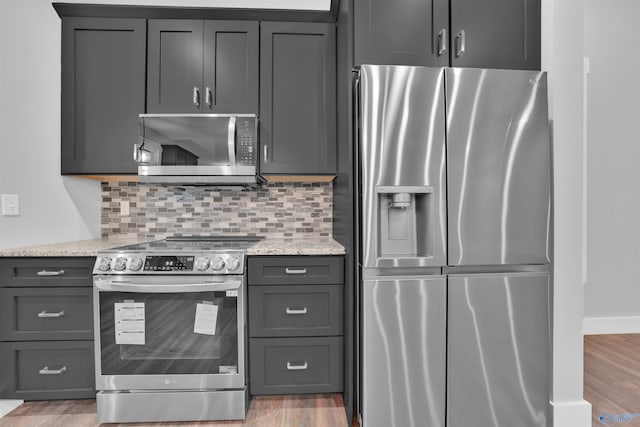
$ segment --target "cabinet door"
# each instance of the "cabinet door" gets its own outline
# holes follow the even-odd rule
[[[204,94],[203,113],[258,113],[258,71],[259,45],[258,22],[228,21],[204,21],[204,81],[203,88]]]
[[[354,0],[354,19],[355,23],[354,38],[354,65],[369,64],[384,65],[447,66],[449,62],[448,35],[448,0],[393,0]]]
[[[148,49],[147,112],[152,113],[194,113],[201,112],[205,99],[202,92],[203,68],[203,21],[197,20],[149,20],[148,27]]]
[[[317,23],[266,22],[261,25],[260,102],[261,125],[260,130],[261,145],[263,150],[261,158],[261,172],[281,174],[335,174],[336,150],[336,110],[335,24]]]
[[[137,19],[63,18],[62,22],[61,151],[61,174],[136,174],[137,166],[132,157],[132,148],[137,138],[138,114],[144,113],[145,97],[145,59],[146,53],[145,20]]]
[[[467,67],[540,70],[540,34],[541,10],[540,0],[484,0],[480,2],[475,0],[451,0],[451,64],[456,67]],[[464,32],[464,41],[461,33]]]
[[[447,426],[503,426],[542,427],[551,425],[550,404],[551,347],[549,273],[450,275],[448,281],[447,373]]]

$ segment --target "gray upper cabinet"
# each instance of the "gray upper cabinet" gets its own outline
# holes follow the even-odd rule
[[[266,174],[335,174],[336,164],[336,53],[335,24],[280,22],[263,22],[261,26],[260,99],[261,173]]]
[[[541,6],[539,0],[451,0],[451,66],[466,67],[540,70]]]
[[[61,144],[61,174],[134,174],[138,169],[132,157],[132,147],[137,138],[138,114],[145,112],[145,81],[146,27],[144,19],[125,19],[75,18],[71,17],[62,19]]]
[[[148,56],[147,109],[148,113],[258,113],[258,23],[247,21],[156,20],[149,20],[148,29]]]
[[[416,65],[516,69],[540,69],[540,0],[400,0],[392,2],[384,0],[354,0],[354,65],[372,64]]]
[[[202,111],[225,113],[258,113],[259,29],[257,22],[228,21],[204,21],[204,81],[205,103]]]
[[[355,65],[368,64],[416,65],[425,66],[447,66],[449,62],[448,41],[448,23],[449,19],[448,0],[354,0],[354,16],[355,26],[354,39]]]

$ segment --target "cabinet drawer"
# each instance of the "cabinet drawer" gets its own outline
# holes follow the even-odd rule
[[[32,340],[88,340],[93,338],[92,305],[92,288],[0,288],[0,340],[7,341]]]
[[[344,279],[343,256],[264,256],[248,258],[248,285],[277,285],[300,284],[342,284]]]
[[[251,338],[250,343],[250,394],[288,394],[341,392],[343,387],[343,337],[311,337],[309,338]]]
[[[93,341],[59,341],[57,342],[20,342],[0,343],[0,358],[3,362],[0,366],[0,398],[31,400],[93,398],[95,394]]]
[[[65,286],[75,287],[79,286],[92,287],[92,271],[95,260],[93,257],[62,257],[58,258],[44,257],[37,258],[0,258],[0,287],[28,287]]]
[[[304,336],[318,336],[341,335],[343,322],[343,285],[291,285],[289,286],[257,286],[249,288],[249,321],[251,337]]]

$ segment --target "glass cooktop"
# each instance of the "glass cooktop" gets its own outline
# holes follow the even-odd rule
[[[174,236],[161,240],[153,241],[115,248],[120,251],[135,251],[152,252],[159,251],[163,252],[186,251],[201,251],[224,250],[236,249],[245,250],[263,239],[263,237],[257,236]]]

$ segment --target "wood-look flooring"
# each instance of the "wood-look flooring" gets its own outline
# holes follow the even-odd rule
[[[614,335],[587,335],[584,339],[584,399],[592,404],[592,423],[593,427],[604,426],[640,426],[640,334],[618,334]]]
[[[128,426],[143,427],[160,426],[164,427],[191,426],[225,427],[234,426],[267,427],[348,427],[341,394],[323,394],[321,395],[265,396],[252,398],[246,419],[242,421],[219,421],[117,424],[108,424],[108,426]],[[27,402],[0,419],[0,426],[5,427],[89,427],[98,426],[95,400],[62,400],[58,401]]]

